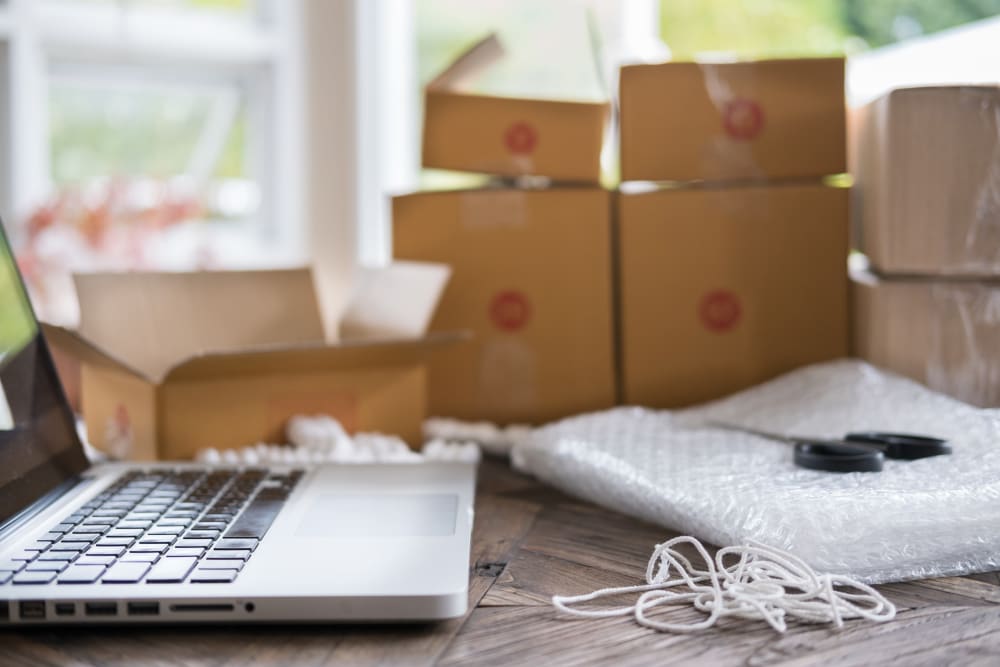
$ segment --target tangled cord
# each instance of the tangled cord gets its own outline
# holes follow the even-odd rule
[[[807,623],[832,623],[839,628],[845,619],[862,618],[875,622],[887,622],[895,617],[896,607],[872,587],[845,576],[818,573],[800,559],[785,551],[756,543],[718,549],[714,561],[699,540],[689,536],[680,536],[656,546],[647,566],[646,584],[602,589],[579,596],[553,596],[552,603],[560,612],[583,617],[607,617],[633,615],[639,624],[663,632],[688,633],[707,629],[726,616],[765,621],[778,632],[786,632],[789,617]],[[707,615],[704,619],[689,623],[674,623],[651,618],[647,613],[657,606],[689,604]],[[577,609],[572,605],[631,592],[642,593],[634,605],[601,609]],[[690,544],[705,563],[705,569],[698,569],[675,547],[681,544]],[[731,558],[737,559],[735,563],[724,565]]]

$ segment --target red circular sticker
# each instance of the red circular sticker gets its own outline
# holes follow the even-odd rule
[[[518,121],[509,126],[504,134],[504,143],[510,153],[521,155],[526,155],[533,152],[538,142],[538,138],[536,130],[529,124],[522,121]]]
[[[726,103],[723,109],[723,125],[727,134],[734,139],[746,141],[755,138],[762,131],[764,124],[764,112],[756,102],[743,98],[736,98]]]
[[[727,290],[715,290],[703,295],[699,305],[699,315],[702,322],[708,330],[721,333],[731,330],[739,323],[742,315],[742,308],[739,298],[733,293]]]
[[[527,298],[522,292],[514,290],[506,290],[498,293],[493,297],[489,307],[490,316],[496,327],[504,331],[512,332],[523,328],[531,317],[531,309]]]

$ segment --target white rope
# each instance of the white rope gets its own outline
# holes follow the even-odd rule
[[[713,560],[699,540],[689,536],[680,536],[656,546],[647,566],[646,584],[602,589],[578,596],[553,596],[552,603],[561,612],[580,617],[607,617],[633,615],[639,624],[663,632],[688,633],[707,629],[724,617],[763,620],[778,632],[785,632],[789,618],[809,623],[831,623],[840,628],[846,619],[861,618],[875,622],[884,622],[894,619],[896,611],[894,605],[872,587],[845,576],[818,573],[802,560],[785,551],[758,543],[720,548]],[[706,616],[694,622],[671,622],[650,617],[649,613],[657,607],[689,604]],[[642,593],[633,605],[582,610],[575,605],[625,593]],[[704,564],[700,569],[676,548],[684,544],[692,546]]]

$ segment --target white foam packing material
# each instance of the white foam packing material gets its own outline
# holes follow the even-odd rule
[[[514,446],[512,457],[515,466],[568,493],[718,545],[743,544],[750,540],[790,551],[821,572],[843,574],[872,584],[1000,569],[1000,410],[978,409],[933,392],[913,382],[856,361],[846,360],[803,368],[762,385],[702,406],[672,411],[622,408],[575,417],[538,429]],[[949,439],[954,454],[911,461],[886,460],[882,473],[827,473],[795,467],[791,445],[706,426],[712,420],[740,423],[744,426],[799,435],[841,437],[848,431],[876,430],[929,434]]]

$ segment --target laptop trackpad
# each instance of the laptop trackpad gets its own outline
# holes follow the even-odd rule
[[[449,536],[455,531],[458,496],[454,494],[328,494],[320,496],[312,502],[297,530],[295,535],[306,537],[358,538],[383,538]]]

